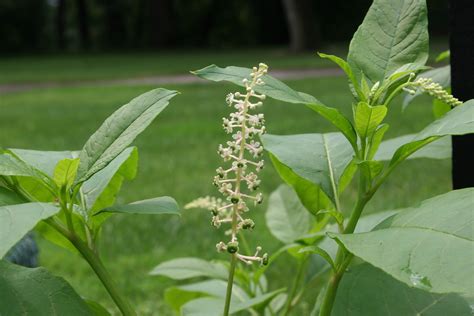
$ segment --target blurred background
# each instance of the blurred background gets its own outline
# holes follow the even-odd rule
[[[265,61],[270,67],[270,73],[283,80],[294,89],[312,94],[327,105],[336,107],[351,117],[351,99],[346,80],[328,61],[318,58],[315,53],[319,51],[345,57],[349,41],[371,4],[370,0],[351,1],[343,0],[225,0],[0,0],[0,147],[46,150],[79,150],[87,139],[114,110],[139,94],[159,86],[182,92],[136,142],[140,154],[139,172],[135,181],[125,184],[119,202],[128,202],[163,195],[174,196],[181,206],[200,196],[217,194],[211,182],[216,169],[221,163],[215,149],[227,138],[221,127],[221,119],[228,111],[224,101],[227,94],[237,88],[228,84],[212,84],[194,79],[188,72],[214,63],[220,66],[236,65],[249,67]],[[173,315],[163,299],[167,287],[177,282],[146,274],[158,263],[172,258],[196,256],[207,259],[223,258],[214,251],[223,233],[210,227],[210,214],[186,209],[181,219],[149,216],[116,216],[105,225],[100,246],[105,263],[141,315]],[[450,161],[408,161],[403,171],[393,176],[368,206],[368,212],[404,207],[450,189]],[[94,299],[114,310],[114,305],[87,265],[74,255],[36,236],[40,250],[40,264],[68,280],[81,295]],[[307,108],[268,100],[263,108],[269,133],[288,134],[334,131],[327,123]],[[421,130],[432,118],[430,98],[422,97],[402,113],[400,104],[390,110],[388,138]],[[447,0],[429,0],[430,60],[432,65],[437,54],[448,48]],[[270,254],[281,246],[265,226],[266,202],[253,213],[257,227],[249,239],[253,246],[260,245]],[[287,255],[268,270],[270,289],[286,287],[294,267],[292,257]],[[281,182],[267,159],[268,166],[263,173],[262,190],[267,197]],[[295,315],[306,315],[315,298],[310,294]],[[350,206],[355,190],[347,190],[345,207]]]

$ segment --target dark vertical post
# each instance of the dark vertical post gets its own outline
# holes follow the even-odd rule
[[[452,85],[452,91],[453,95],[462,101],[466,101],[470,99],[474,99],[474,0],[449,0],[450,29],[451,73]],[[474,134],[459,136],[453,136],[452,176],[454,189],[469,187],[474,187]]]

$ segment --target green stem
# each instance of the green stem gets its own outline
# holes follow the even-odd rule
[[[294,298],[299,285],[302,274],[304,270],[305,265],[307,261],[307,257],[299,261],[297,271],[296,277],[294,278],[292,286],[288,297],[287,300],[285,308],[285,312],[282,314],[285,316],[289,315],[290,312],[293,306],[292,302]]]
[[[223,315],[227,316],[229,315],[230,305],[232,293],[233,282],[235,270],[237,259],[235,254],[234,253],[231,257],[231,261],[229,273],[227,288],[226,295],[224,311]]]
[[[98,256],[81,240],[74,234],[73,234],[64,227],[51,218],[46,220],[47,223],[69,240],[82,255],[96,274],[123,315],[126,316],[135,316],[136,314],[129,303],[120,295],[114,282]]]

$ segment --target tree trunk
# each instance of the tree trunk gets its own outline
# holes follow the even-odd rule
[[[80,42],[80,45],[82,49],[86,50],[90,48],[90,34],[88,20],[88,12],[86,0],[78,0],[76,1],[77,7],[77,19]]]
[[[470,99],[474,99],[474,21],[473,17],[474,9],[474,0],[450,0],[449,4],[450,24],[451,77],[452,91],[453,95],[462,101],[466,101]],[[474,174],[473,170],[474,154],[474,134],[459,136],[453,136],[452,168],[452,172],[453,188],[456,189],[474,186]]]
[[[300,52],[309,49],[313,49],[319,47],[319,28],[316,20],[314,16],[312,0],[282,0],[286,15],[290,38],[290,49],[294,52]]]
[[[58,3],[56,14],[56,26],[57,42],[57,46],[60,50],[64,50],[66,47],[65,29],[66,27],[66,11],[65,0],[59,0]]]
[[[151,0],[149,4],[149,8],[151,13],[151,19],[150,24],[151,28],[150,32],[151,38],[151,44],[153,48],[162,48],[168,46],[173,40],[175,24],[176,22],[173,17],[173,5],[172,0]]]

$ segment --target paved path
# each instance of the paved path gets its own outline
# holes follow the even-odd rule
[[[207,81],[190,74],[186,74],[182,75],[167,75],[136,78],[87,81],[48,82],[28,83],[6,84],[0,84],[0,94],[4,93],[26,91],[37,89],[43,89],[69,87],[92,86],[136,85],[149,85],[172,84],[203,83],[207,82]],[[314,69],[296,69],[274,70],[271,71],[271,75],[279,79],[299,79],[337,76],[342,75],[342,71],[337,68],[316,68]]]

